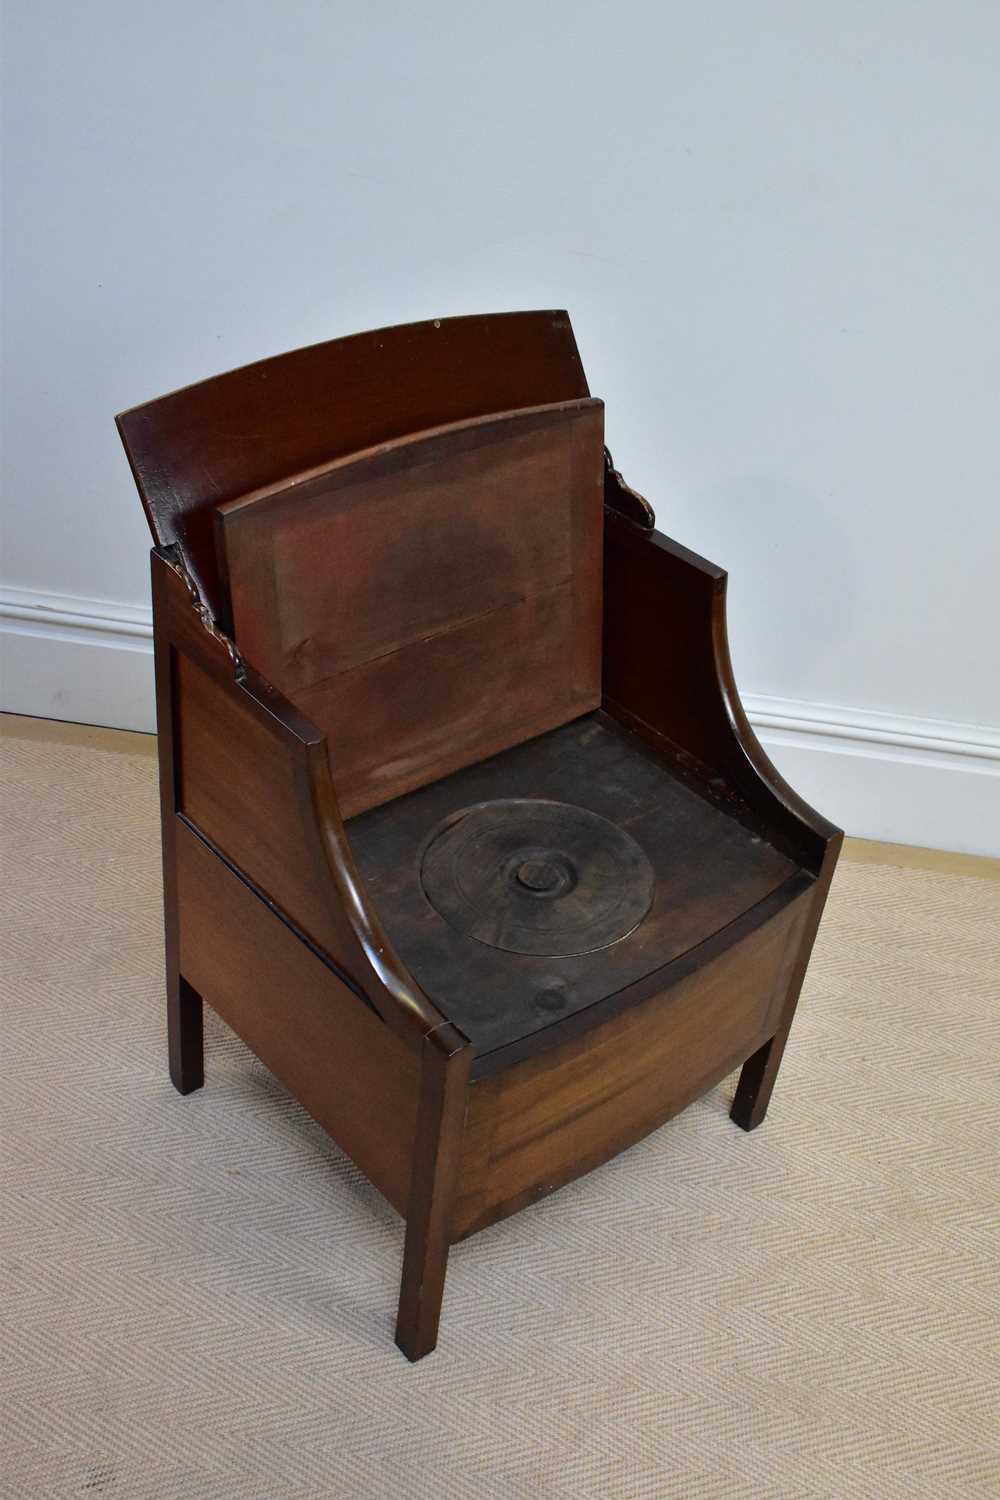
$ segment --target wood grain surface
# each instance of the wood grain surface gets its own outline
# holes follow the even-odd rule
[[[811,909],[809,891],[744,940],[669,988],[583,1035],[472,1086],[465,1149],[453,1234],[458,1239],[516,1210],[606,1160],[670,1118],[738,1065],[770,1032],[780,1014],[798,934]]]
[[[281,354],[207,379],[123,412],[116,420],[156,544],[179,544],[194,579],[213,612],[218,613],[221,598],[212,531],[212,509],[220,503],[313,467],[405,435],[487,414],[582,398],[589,394],[569,318],[564,311],[532,311],[439,319],[356,334]]]
[[[218,507],[217,518],[233,635],[242,654],[326,732],[341,806],[346,815],[385,801],[594,707],[600,701],[603,415],[601,403],[589,401],[475,421],[393,445]]]

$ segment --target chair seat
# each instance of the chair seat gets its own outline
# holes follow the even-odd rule
[[[474,1074],[492,1071],[587,1023],[584,1012],[693,949],[786,884],[790,899],[801,892],[801,867],[770,844],[762,835],[683,784],[668,761],[599,710],[347,821],[345,826],[356,859],[397,953],[426,993],[475,1046]],[[642,852],[631,865],[624,855],[620,883],[641,883],[645,870],[652,869],[652,900],[636,900],[644,912],[623,936],[594,951],[553,953],[522,952],[496,945],[493,931],[477,938],[460,929],[428,873],[428,853],[463,811],[522,798],[567,806],[608,821]],[[540,884],[557,882],[558,853],[546,868],[542,852],[533,847],[530,819],[526,824],[521,879]],[[467,855],[474,880],[491,880],[492,870],[474,868],[498,857],[488,836],[475,840]],[[570,826],[566,862],[572,868],[574,829]],[[557,913],[561,894],[556,890],[548,909]]]

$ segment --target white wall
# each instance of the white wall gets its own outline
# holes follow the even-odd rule
[[[606,398],[609,441],[625,476],[654,500],[663,529],[730,568],[732,653],[748,705],[777,761],[821,807],[855,833],[1000,853],[1000,693],[997,658],[1000,545],[1000,10],[993,0],[707,0],[660,3],[350,4],[305,0],[7,1],[5,535],[6,706],[29,712],[148,726],[147,533],[111,420],[116,410],[266,354],[366,327],[475,310],[568,306],[594,392]]]

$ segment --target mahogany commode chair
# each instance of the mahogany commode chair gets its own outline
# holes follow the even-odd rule
[[[117,420],[155,541],[152,569],[162,813],[170,1072],[182,1094],[202,1085],[202,999],[215,1008],[407,1220],[396,1341],[412,1360],[435,1347],[449,1245],[533,1201],[634,1143],[743,1064],[731,1117],[747,1131],[764,1118],[825,899],[841,835],[786,787],[763,753],[738,702],[725,641],[725,573],[654,530],[650,507],[624,483],[603,446],[603,404],[590,396],[565,312],[453,318],[334,340],[222,375],[123,413]]]

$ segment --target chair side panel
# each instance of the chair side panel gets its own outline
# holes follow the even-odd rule
[[[458,1239],[509,1214],[607,1160],[671,1118],[733,1070],[775,1031],[814,894],[811,889],[762,926],[685,978],[580,1037],[473,1085],[454,1238]]]
[[[333,916],[328,875],[320,852],[302,834],[311,824],[304,746],[291,745],[287,737],[267,729],[250,701],[242,702],[238,683],[225,691],[196,660],[179,648],[174,659],[176,811],[183,813],[232,863],[245,872],[296,924],[331,955],[344,959],[350,950]]]
[[[359,878],[344,831],[329,771],[326,744],[319,732],[284,698],[237,659],[233,643],[208,624],[191,597],[189,580],[175,560],[154,550],[152,568],[168,951],[172,943],[174,813],[179,814],[330,960],[375,1007],[385,1022],[419,1046],[423,1034],[444,1019],[402,967]]]
[[[804,802],[781,778],[754,734],[742,706],[733,673],[726,630],[726,572],[658,532],[641,529],[609,513],[605,539],[605,628],[603,661],[605,709],[688,771],[714,796],[740,803],[771,836],[816,874],[820,870],[828,845],[839,831]]]
[[[418,1101],[420,1059],[322,961],[184,822],[178,819],[176,833],[180,968],[185,978],[304,1106],[400,1213],[406,1214]]]

